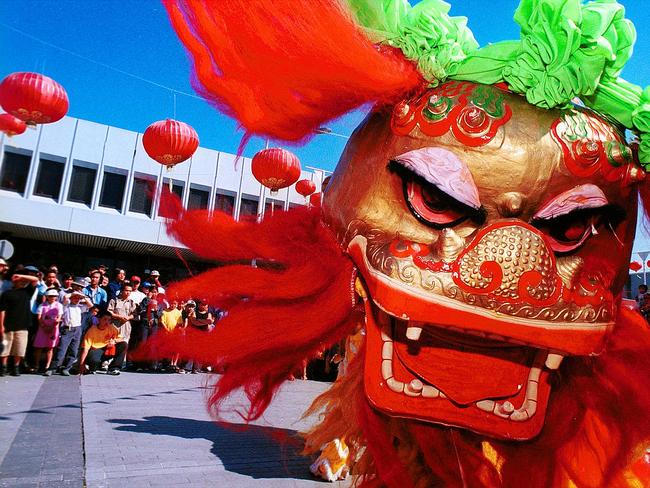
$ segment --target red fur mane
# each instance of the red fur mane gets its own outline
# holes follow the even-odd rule
[[[253,220],[236,222],[231,216],[218,212],[210,216],[207,211],[187,211],[169,224],[169,233],[198,254],[225,264],[168,288],[167,293],[170,297],[201,298],[228,310],[228,315],[221,320],[212,334],[188,328],[184,335],[158,336],[148,345],[150,352],[162,358],[178,351],[185,357],[209,364],[222,364],[226,372],[216,386],[209,403],[218,412],[219,401],[235,389],[243,387],[252,403],[246,418],[253,419],[259,417],[270,402],[280,384],[307,359],[314,357],[322,350],[339,341],[349,333],[358,317],[354,307],[352,262],[343,254],[329,230],[322,225],[318,209],[299,208],[286,213],[278,212],[259,223]],[[257,267],[250,266],[253,259],[257,259]],[[164,201],[170,206],[168,194]]]
[[[309,136],[328,121],[364,104],[392,102],[422,85],[423,81],[414,65],[396,51],[376,49],[338,3],[327,0],[223,0],[206,2],[201,0],[165,0],[171,23],[194,61],[194,88],[221,111],[236,118],[248,132],[285,140],[297,141]]]

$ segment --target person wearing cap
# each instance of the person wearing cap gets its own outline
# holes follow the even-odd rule
[[[62,324],[60,328],[60,340],[56,355],[56,358],[51,367],[46,374],[50,375],[55,371],[59,371],[62,376],[70,376],[70,370],[77,359],[82,337],[82,315],[92,304],[88,298],[79,290],[75,290],[65,299]]]
[[[112,324],[113,317],[111,313],[107,311],[101,311],[98,315],[98,323],[90,327],[86,333],[84,339],[79,363],[81,372],[85,371],[87,366],[87,372],[93,374],[99,368],[103,361],[107,361],[113,359],[109,369],[108,374],[115,375],[119,375],[126,357],[127,343],[121,335],[119,329]]]
[[[140,290],[141,280],[139,276],[135,275],[131,277],[130,282],[132,287],[132,291],[130,295],[131,301],[132,299],[138,306],[146,296],[144,292]]]
[[[0,355],[0,376],[5,376],[7,372],[8,360],[9,355],[13,357],[13,368],[12,375],[19,376],[21,364],[25,356],[28,342],[28,332],[32,326],[31,301],[36,289],[38,277],[23,268],[18,268],[12,275],[13,288],[0,295],[0,336],[6,343]]]
[[[160,289],[155,286],[150,286],[146,297],[142,302],[140,306],[142,321],[142,335],[140,338],[141,342],[145,342],[154,335],[156,334],[159,326],[159,318],[161,315],[164,308],[164,289],[162,296],[159,292]],[[158,370],[158,362],[155,362],[150,365],[154,370]],[[133,346],[131,343],[129,347]]]
[[[45,302],[40,306],[38,315],[39,325],[34,341],[35,355],[35,366],[38,370],[40,366],[42,353],[46,352],[46,361],[44,367],[45,375],[49,376],[51,374],[50,367],[52,360],[54,348],[57,346],[59,339],[59,327],[63,314],[63,306],[58,300],[59,293],[56,288],[49,288],[45,294]]]
[[[105,310],[108,305],[108,294],[104,289],[100,287],[100,282],[102,278],[101,271],[95,270],[90,273],[90,284],[83,288],[83,293],[91,300],[94,305],[98,306],[101,310]]]
[[[79,303],[82,309],[82,313],[86,313],[93,304],[91,299],[83,292],[84,288],[87,286],[84,280],[78,279],[72,282],[71,287],[72,292],[65,296],[63,302],[64,304],[69,302],[71,297],[74,292],[82,293],[83,297]]]
[[[187,326],[201,331],[208,332],[211,328],[214,322],[212,315],[209,310],[207,300],[198,300],[198,307],[191,312],[193,313],[188,313],[187,320]],[[201,371],[201,364],[194,361],[192,366],[191,373],[196,374]]]
[[[152,286],[161,287],[162,285],[160,281],[160,275],[159,271],[155,270],[152,270],[150,274],[150,280],[152,284]]]

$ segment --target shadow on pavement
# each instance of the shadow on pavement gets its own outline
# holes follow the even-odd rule
[[[272,427],[161,416],[149,416],[141,420],[129,419],[109,419],[108,423],[121,424],[116,430],[178,437],[186,439],[206,439],[212,442],[211,453],[224,465],[224,470],[256,478],[286,478],[314,480],[309,471],[310,459],[300,455],[304,443],[298,436],[296,431]]]

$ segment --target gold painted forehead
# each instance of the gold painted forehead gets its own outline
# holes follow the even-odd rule
[[[627,144],[623,133],[598,115],[579,107],[564,111],[541,109],[528,104],[523,97],[505,91],[504,87],[480,85],[464,82],[449,82],[428,91],[419,97],[397,104],[390,119],[393,136],[405,136],[405,140],[396,146],[400,148],[445,147],[453,151],[470,169],[478,187],[489,192],[526,189],[530,184],[539,188],[552,181],[553,190],[564,191],[578,184],[592,183],[617,193],[626,187],[643,179],[645,174],[635,162],[633,152]]]

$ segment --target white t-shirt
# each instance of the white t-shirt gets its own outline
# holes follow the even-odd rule
[[[143,300],[146,296],[142,291],[136,290],[137,291],[132,291],[129,297],[136,305],[140,305]]]
[[[71,303],[64,306],[63,313],[63,323],[64,325],[72,328],[81,326],[82,310],[83,306],[79,304],[73,304]]]

